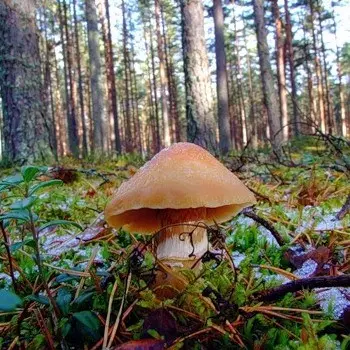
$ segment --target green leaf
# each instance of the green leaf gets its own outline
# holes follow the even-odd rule
[[[23,176],[20,174],[16,174],[8,177],[4,179],[0,182],[0,185],[15,185],[20,183],[23,182]]]
[[[55,180],[52,180],[41,182],[33,186],[29,189],[29,195],[31,195],[35,193],[37,191],[44,188],[57,185],[63,185],[63,181],[57,179],[53,179]]]
[[[49,300],[46,296],[37,294],[38,295],[33,294],[26,297],[29,300],[37,302],[44,305],[50,305],[50,301]]]
[[[33,248],[35,247],[35,243],[33,239],[27,239],[21,242],[17,242],[15,243],[10,245],[10,252],[12,253],[16,251],[26,245]]]
[[[35,196],[31,196],[18,201],[17,201],[10,206],[11,209],[16,210],[21,210],[28,209],[33,206],[33,205],[37,199],[37,197]]]
[[[63,314],[63,315],[67,315],[69,311],[69,309],[70,303],[72,299],[72,295],[68,290],[67,288],[60,288],[58,291],[57,297],[56,300],[58,306]]]
[[[38,174],[42,172],[41,167],[33,166],[23,166],[21,169],[21,171],[24,181],[28,183],[34,179]]]
[[[21,298],[14,293],[10,291],[4,289],[0,289],[0,311],[4,311],[7,312],[15,310],[18,307],[22,305],[22,301]]]
[[[39,232],[49,227],[54,226],[63,225],[63,226],[67,225],[71,225],[81,230],[83,230],[83,228],[77,223],[72,221],[64,220],[54,220],[45,224],[39,228],[38,232]]]
[[[90,292],[86,292],[82,294],[77,298],[74,300],[74,304],[75,304],[79,305],[92,298],[92,296],[96,293],[91,291]]]
[[[73,316],[78,322],[84,326],[90,331],[98,331],[100,327],[101,324],[98,318],[95,314],[90,311],[80,311],[82,312],[77,312],[73,314]]]
[[[68,334],[72,328],[72,327],[71,323],[66,321],[61,327],[61,332],[63,337],[65,338]],[[64,320],[66,320],[65,318]]]
[[[14,220],[18,220],[27,222],[30,221],[29,212],[26,210],[14,210],[16,211],[11,211],[3,215],[0,215],[0,221],[13,219]]]
[[[58,283],[62,283],[69,282],[74,280],[78,280],[81,278],[78,276],[70,275],[65,273],[63,274],[61,274],[56,277],[56,282]]]

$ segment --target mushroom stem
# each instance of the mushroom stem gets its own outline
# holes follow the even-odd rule
[[[208,249],[208,241],[206,229],[202,226],[196,224],[201,221],[201,219],[206,217],[206,208],[196,208],[187,210],[179,209],[167,209],[158,211],[162,229],[156,238],[157,255],[158,259],[171,266],[178,267],[189,267],[185,262],[193,262],[199,259]]]

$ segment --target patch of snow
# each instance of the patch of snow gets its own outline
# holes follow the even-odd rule
[[[295,275],[300,278],[305,278],[309,277],[315,272],[318,265],[314,260],[310,259],[308,259],[303,263],[302,267],[294,271],[294,275]]]
[[[8,286],[12,284],[12,280],[10,276],[5,273],[0,273],[0,280],[4,280],[6,286]]]
[[[233,251],[231,255],[232,258],[234,263],[235,267],[238,267],[242,261],[246,258],[246,255],[237,251]]]
[[[316,227],[315,226],[315,230],[319,231],[326,230],[342,229],[343,225],[341,221],[336,219],[336,214],[338,213],[332,213],[334,214],[329,214],[325,216],[322,217],[322,221],[318,223]]]
[[[333,209],[333,212],[328,214],[323,214],[323,209],[320,207],[307,206],[303,208],[302,216],[302,220],[301,224],[297,227],[295,231],[297,234],[313,228],[317,231],[324,231],[328,230],[341,229],[343,226],[342,222],[335,217],[340,209]]]
[[[322,288],[315,289],[317,299],[319,303],[322,310],[327,314],[330,310],[334,319],[340,319],[345,309],[350,306],[350,288],[337,288],[328,288],[326,289]]]
[[[269,282],[276,282],[282,284],[284,284],[290,282],[290,279],[282,275],[278,274],[263,275],[259,270],[259,268],[253,268],[255,276],[257,279],[262,278],[264,281]]]
[[[257,224],[258,229],[260,233],[261,237],[266,238],[267,242],[273,245],[277,245],[278,247],[278,244],[275,238],[268,229],[257,223],[252,219],[244,216],[240,216],[234,221],[234,228],[232,234],[234,235],[236,231],[235,227],[240,226],[250,227],[251,226],[255,224]]]
[[[288,249],[291,250],[293,252],[293,256],[300,256],[306,254],[311,251],[315,250],[316,249],[312,246],[308,244],[304,246],[301,246],[300,244],[296,244],[292,246]]]
[[[262,237],[266,239],[269,244],[279,246],[275,238],[271,233],[269,230],[264,227],[260,225],[259,224],[258,229]]]

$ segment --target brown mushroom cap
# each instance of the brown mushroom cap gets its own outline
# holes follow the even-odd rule
[[[147,233],[153,233],[161,229],[159,210],[170,209],[177,209],[206,208],[204,217],[200,220],[208,224],[224,222],[229,219],[246,207],[256,203],[253,193],[231,172],[208,152],[199,146],[185,142],[174,144],[168,148],[162,150],[149,161],[131,178],[120,186],[105,209],[105,218],[109,225],[117,228],[124,227],[134,232]],[[190,210],[186,216],[186,222],[191,222]]]

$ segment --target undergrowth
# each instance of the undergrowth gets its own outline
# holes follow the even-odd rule
[[[224,225],[211,228],[211,241],[216,243],[216,253],[207,255],[199,277],[191,270],[180,271],[188,282],[185,291],[173,299],[159,300],[151,288],[157,265],[148,238],[121,230],[117,232],[107,226],[101,214],[111,194],[123,181],[133,175],[144,161],[138,156],[99,160],[91,159],[80,162],[67,159],[52,167],[31,166],[5,170],[0,185],[0,227],[3,241],[0,250],[0,349],[111,349],[131,340],[139,340],[136,346],[167,346],[172,349],[328,349],[347,349],[350,345],[350,297],[349,288],[340,290],[349,301],[340,312],[335,300],[329,302],[326,311],[318,295],[322,291],[311,289],[286,294],[269,302],[264,301],[261,293],[291,280],[321,276],[337,276],[349,274],[350,221],[349,214],[340,219],[336,217],[350,192],[348,168],[349,150],[346,143],[340,143],[340,152],[327,142],[304,139],[288,146],[286,158],[278,162],[270,160],[268,152],[235,154],[222,160],[256,193],[258,203],[252,211],[280,233],[284,243],[281,247],[267,228],[242,213]],[[304,271],[311,262],[314,269]]]

